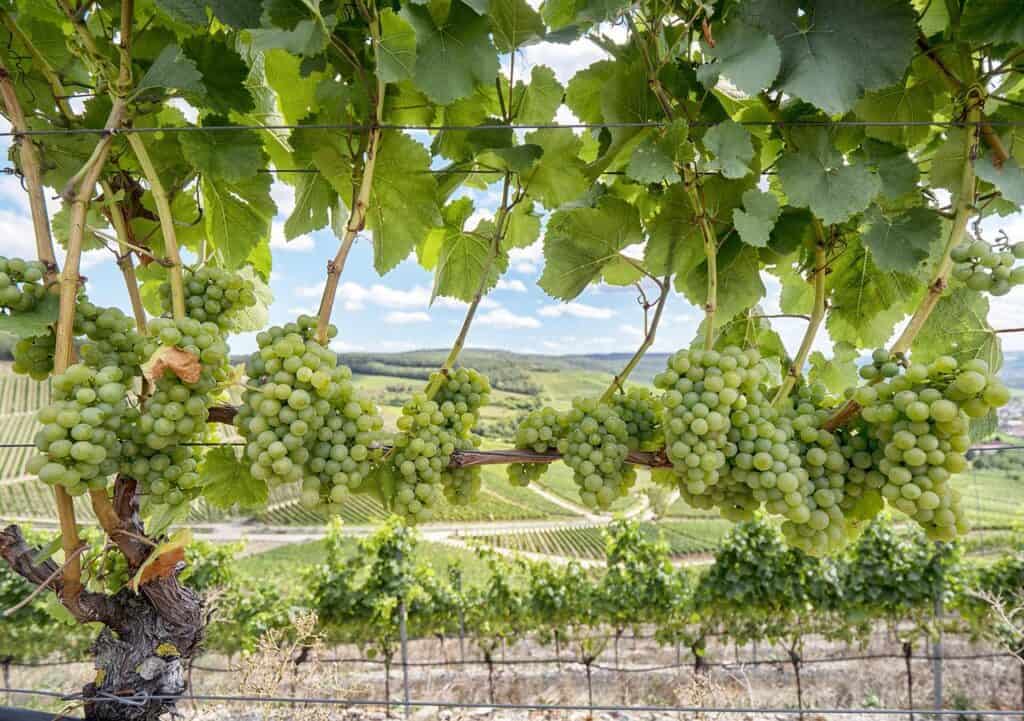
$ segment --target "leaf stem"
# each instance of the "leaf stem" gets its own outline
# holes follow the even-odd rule
[[[809,355],[818,330],[826,315],[826,288],[825,279],[828,269],[824,230],[819,220],[814,217],[814,224],[817,236],[814,252],[814,265],[812,273],[812,280],[814,287],[814,299],[812,312],[798,351],[789,367],[788,372],[773,401],[774,405],[779,406],[789,395],[795,386]]]
[[[671,275],[667,273],[660,282],[661,290],[651,322],[648,327],[644,340],[624,368],[613,378],[612,382],[601,397],[600,402],[605,403],[611,400],[617,390],[622,389],[624,383],[654,342],[664,307],[671,290],[670,283]]]
[[[38,258],[46,267],[46,279],[48,283],[56,280],[57,266],[43,186],[41,165],[37,149],[33,140],[26,136],[16,136],[15,141],[18,147],[21,170],[28,195]],[[17,132],[22,132],[28,129],[25,117],[8,70],[0,63],[0,93],[12,128]]]
[[[382,137],[381,128],[386,87],[378,68],[376,76],[376,93],[373,126],[369,132],[365,162],[363,166],[358,192],[354,201],[337,254],[328,264],[325,285],[318,311],[318,318],[316,339],[322,345],[326,345],[328,338],[328,329],[340,278],[353,243],[358,234],[365,226],[367,212],[370,204],[374,171]],[[375,53],[379,58],[380,48],[380,34],[375,20],[371,20],[370,26]]]
[[[705,330],[704,347],[707,351],[713,348],[715,335],[714,323],[717,307],[717,292],[718,288],[717,265],[717,237],[707,217],[706,208],[696,174],[687,167],[685,185],[690,204],[698,223],[702,236],[707,265],[707,289],[704,307],[705,315]]]
[[[141,135],[129,132],[127,139],[138,161],[152,193],[164,241],[165,254],[170,263],[169,269],[173,317],[177,320],[184,319],[186,314],[182,266],[171,204],[158,173],[154,165]]]

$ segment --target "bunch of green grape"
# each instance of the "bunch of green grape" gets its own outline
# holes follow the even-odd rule
[[[542,453],[555,449],[564,432],[564,418],[555,408],[543,407],[529,412],[517,426],[515,440],[516,448]],[[514,463],[507,466],[508,478],[513,484],[524,487],[540,479],[548,468],[547,463]]]
[[[480,438],[472,432],[478,421],[480,408],[488,403],[491,389],[488,379],[476,370],[468,368],[459,368],[445,375],[438,371],[431,375],[430,385],[435,385],[438,389],[434,397],[445,420],[444,426],[454,435],[455,450],[472,450],[480,446]],[[446,498],[453,504],[463,505],[475,500],[481,484],[479,467],[449,468],[447,461],[441,479]]]
[[[566,433],[557,443],[562,459],[574,472],[574,480],[580,487],[580,496],[586,507],[606,509],[616,500],[624,495],[636,480],[635,469],[625,461],[629,452],[629,433],[626,423],[617,415],[614,406],[598,401],[598,399],[574,399],[572,408],[566,415]]]
[[[27,375],[35,381],[44,381],[53,372],[56,343],[56,337],[54,332],[51,330],[42,334],[17,340],[12,350],[13,360],[12,369],[15,373]]]
[[[952,249],[950,256],[954,263],[952,276],[963,283],[972,290],[985,291],[995,296],[1004,296],[1015,286],[1024,284],[1024,265],[1015,267],[1015,262],[1024,258],[1024,243],[991,245],[983,240],[976,240],[969,243],[964,243]]]
[[[84,298],[80,298],[76,305],[74,329],[75,335],[87,337],[87,341],[80,345],[79,353],[83,361],[92,366],[117,365],[129,376],[138,375],[140,366],[145,358],[146,344],[143,336],[137,332],[135,321],[117,308],[104,308],[96,306]]]
[[[611,403],[619,417],[626,423],[630,450],[652,450],[661,445],[661,416],[662,410],[660,402],[648,389],[638,386],[634,386],[624,393],[618,393],[613,396]]]
[[[31,460],[28,466],[29,472],[36,474],[44,483],[62,485],[70,495],[81,495],[89,489],[105,489],[108,477],[118,471],[123,446],[118,436],[122,418],[129,410],[123,372],[116,365],[95,369],[83,364],[75,364],[53,379],[53,402],[39,410],[37,418],[43,428],[36,434],[35,443],[40,453]]]
[[[406,402],[396,423],[399,432],[395,437],[390,462],[398,472],[394,490],[393,509],[397,514],[422,522],[433,519],[437,505],[445,495],[442,476],[456,447],[456,434],[447,427],[445,416],[437,402],[428,399],[425,393],[417,392]]]
[[[873,382],[890,378],[897,376],[901,372],[901,367],[899,359],[885,348],[877,348],[872,353],[872,363],[861,366],[858,372],[860,377],[864,380]]]
[[[234,329],[239,313],[255,305],[257,301],[253,282],[234,272],[230,272],[221,268],[205,265],[195,269],[183,268],[186,313],[187,317],[203,322],[208,321],[216,323],[224,332]],[[160,286],[162,305],[168,312],[172,305],[171,285],[168,281]]]
[[[757,387],[768,373],[755,349],[743,350],[732,345],[721,352],[713,350],[680,350],[668,359],[668,369],[655,376],[654,385],[664,391],[660,401],[665,408],[663,424],[667,456],[675,468],[680,491],[688,501],[705,506],[714,501],[701,498],[716,484],[727,461],[725,453],[733,410],[743,410],[748,403],[746,394]]]
[[[251,381],[235,423],[247,443],[245,454],[254,477],[267,481],[272,487],[287,483],[302,482],[301,501],[305,507],[338,506],[350,490],[359,490],[381,453],[375,442],[384,422],[374,405],[357,394],[350,369],[338,363],[336,354],[315,340],[317,320],[309,316],[300,316],[296,322],[271,328],[257,335],[258,351],[249,358],[247,368]],[[337,334],[332,326],[328,335]]]
[[[26,260],[19,258],[7,258],[0,255],[0,308],[13,312],[27,312],[33,310],[46,295],[47,290],[43,283],[46,269],[44,264],[38,261]]]
[[[951,540],[967,528],[958,492],[949,484],[950,476],[967,468],[966,452],[971,444],[969,432],[970,419],[983,417],[1009,400],[1009,390],[992,375],[987,363],[979,358],[960,365],[954,357],[942,356],[929,364],[911,363],[902,375],[875,386],[858,388],[854,397],[863,408],[861,415],[869,437],[876,441],[881,451],[876,467],[886,478],[879,492],[892,505],[918,522],[930,537],[937,540]]]

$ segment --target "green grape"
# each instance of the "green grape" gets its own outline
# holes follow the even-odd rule
[[[954,263],[951,274],[954,279],[963,283],[970,289],[981,292],[988,292],[994,296],[1005,296],[1017,285],[1024,283],[1024,266],[1014,268],[1015,261],[1024,258],[1024,244],[1004,245],[993,247],[984,241],[978,240],[971,243],[957,246],[951,252],[950,256]]]
[[[546,452],[556,448],[559,440],[564,434],[564,417],[557,411],[548,406],[529,412],[520,422],[516,430],[515,447],[540,453]],[[540,479],[549,467],[547,463],[515,463],[508,466],[508,478],[514,485],[525,486]]]
[[[32,311],[46,295],[47,290],[43,283],[46,268],[41,262],[0,256],[0,308],[14,313]]]
[[[46,333],[28,338],[22,338],[14,346],[12,350],[13,359],[12,370],[16,373],[28,375],[33,379],[39,381],[45,380],[53,372],[56,343],[56,337],[54,332],[51,330]]]
[[[479,446],[481,438],[471,433],[478,421],[479,409],[489,401],[490,385],[486,377],[474,369],[460,368],[443,375],[439,371],[431,375],[430,384],[439,387],[434,399],[444,417],[443,426],[454,435],[455,450],[471,450]],[[441,480],[446,498],[453,504],[464,505],[475,500],[480,488],[480,475],[478,467],[449,468],[449,453],[441,472]]]
[[[580,487],[580,497],[587,507],[606,509],[616,500],[624,495],[635,481],[636,475],[632,466],[625,462],[629,451],[629,434],[626,423],[617,415],[615,408],[596,399],[574,399],[572,408],[566,416],[566,433],[559,441],[558,448],[563,460],[574,472],[574,480]]]
[[[183,273],[186,313],[188,317],[201,322],[209,321],[217,324],[221,330],[226,332],[237,329],[238,315],[257,304],[254,283],[237,272],[211,266],[205,265],[196,269],[184,268]],[[161,300],[165,310],[170,312],[172,304],[171,286],[169,281],[160,286]]]
[[[34,441],[40,453],[29,463],[29,471],[37,474],[42,482],[63,486],[70,495],[81,495],[90,489],[97,490],[105,488],[109,477],[118,471],[120,462],[127,450],[119,437],[123,419],[130,414],[124,375],[120,368],[113,366],[95,369],[83,364],[75,364],[53,379],[53,402],[39,410],[37,419],[42,426]]]
[[[661,445],[661,405],[651,392],[645,388],[634,386],[625,393],[614,395],[611,402],[617,414],[626,424],[629,438],[628,445],[631,450],[651,450]]]

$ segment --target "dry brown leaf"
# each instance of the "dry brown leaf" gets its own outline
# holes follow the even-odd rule
[[[147,363],[143,365],[142,369],[147,379],[154,382],[160,379],[168,371],[172,372],[183,382],[191,384],[200,381],[201,364],[198,356],[176,347],[170,346],[161,346],[153,355]]]
[[[137,592],[142,585],[153,580],[168,577],[173,574],[180,563],[184,563],[185,557],[185,548],[191,540],[191,531],[187,529],[181,529],[168,540],[155,548],[147,559],[137,571],[130,584],[132,589]]]

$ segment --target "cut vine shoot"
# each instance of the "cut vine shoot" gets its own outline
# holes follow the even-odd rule
[[[52,385],[52,400],[40,410],[29,473],[52,487],[60,537],[42,554],[13,526],[0,532],[0,557],[31,584],[48,588],[79,623],[102,623],[95,680],[84,691],[89,719],[156,719],[186,690],[182,668],[201,646],[204,614],[199,596],[179,581],[180,530],[193,503],[260,509],[281,486],[294,490],[304,506],[337,515],[363,493],[411,522],[430,522],[447,505],[473,504],[482,492],[479,459],[505,463],[514,485],[539,482],[552,461],[565,462],[588,510],[602,513],[642,491],[636,467],[647,462],[652,484],[731,521],[760,517],[779,527],[788,545],[814,557],[839,553],[888,508],[895,522],[913,521],[932,539],[949,542],[967,532],[963,503],[950,480],[967,467],[966,449],[995,431],[995,412],[1011,395],[999,379],[1001,344],[988,312],[1024,281],[1024,243],[1003,231],[1024,201],[1023,84],[1024,29],[1005,1],[813,0],[583,2],[503,0],[281,4],[191,0],[12,0],[0,5],[0,105],[10,128],[11,187],[23,189],[33,232],[0,257],[0,332],[12,336],[13,371]],[[601,285],[625,288],[641,297],[624,362],[605,390],[525,414],[503,449],[475,433],[493,394],[488,377],[460,361],[482,303],[512,266],[515,250],[542,248],[538,287],[555,302],[571,302]],[[353,340],[351,312],[335,301],[364,240],[382,277],[409,260],[433,275],[430,298],[462,302],[466,312],[444,361],[405,397],[393,428],[330,343]],[[315,232],[337,235],[317,313],[269,323],[277,216],[287,242]],[[79,528],[86,503],[124,564],[123,573],[96,576]],[[106,252],[125,282],[122,308],[96,302],[111,295],[81,276],[83,252]],[[667,323],[682,338],[650,386],[630,378]],[[601,51],[601,59],[567,74],[542,62],[576,41]],[[669,301],[692,304],[703,320],[691,329],[663,311]],[[96,701],[124,689],[159,696],[134,707]],[[804,319],[799,343],[783,343],[777,316]],[[255,333],[256,349],[238,364],[230,352],[242,333]],[[282,214],[271,191],[274,182],[290,185],[295,205]]]

